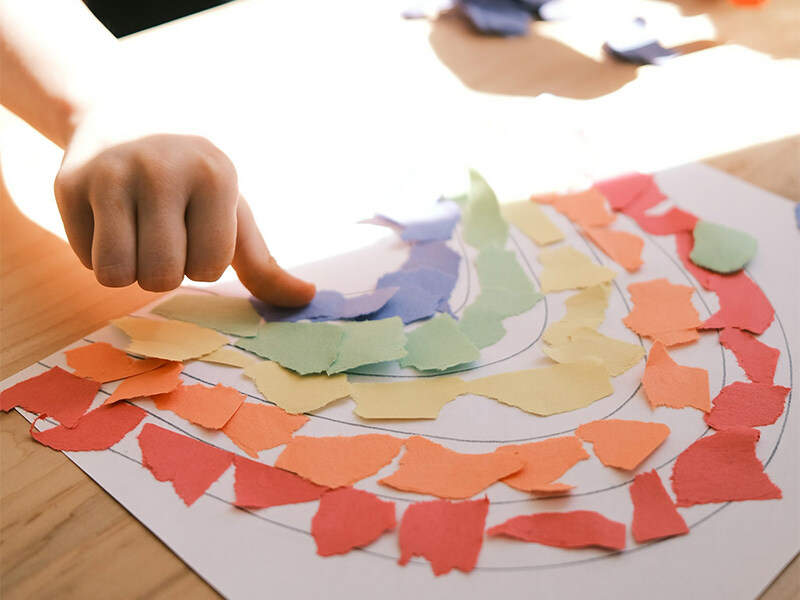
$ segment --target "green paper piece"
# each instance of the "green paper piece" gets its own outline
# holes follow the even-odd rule
[[[481,305],[477,300],[472,304],[467,306],[459,323],[459,329],[477,348],[481,349],[500,341],[507,331],[502,324],[504,317],[490,308]]]
[[[489,245],[481,249],[476,261],[476,269],[482,290],[499,289],[521,292],[535,292],[535,287],[520,265],[514,252],[493,245]]]
[[[579,289],[602,283],[611,281],[616,275],[615,271],[595,263],[585,254],[568,245],[542,250],[539,256],[540,261],[544,267],[541,277],[541,288],[544,293],[569,289]]]
[[[243,338],[236,341],[236,346],[278,363],[282,366],[302,374],[317,373],[323,372],[330,367],[338,355],[344,331],[338,326],[330,323],[282,322],[270,322],[261,325],[256,336],[252,338]]]
[[[450,315],[442,313],[424,323],[408,334],[408,341],[406,345],[408,355],[399,361],[402,367],[412,366],[420,370],[442,370],[474,360],[479,357],[479,350],[459,328],[458,324]]]
[[[502,217],[496,195],[483,178],[477,171],[470,170],[470,190],[468,200],[462,215],[462,219],[464,239],[473,247],[482,248],[492,243],[502,247],[507,240],[509,225]]]
[[[394,360],[404,357],[407,353],[405,346],[407,339],[404,333],[402,321],[398,316],[386,319],[344,323],[340,325],[344,335],[341,341],[339,352],[335,361],[325,370],[329,375],[341,372],[361,366]]]
[[[253,337],[257,333],[261,318],[247,299],[227,296],[199,294],[179,294],[171,297],[154,308],[151,312],[170,319],[193,323],[197,325],[240,337]]]
[[[714,223],[703,221],[697,221],[693,232],[694,238],[694,246],[690,254],[691,261],[698,266],[719,273],[731,273],[742,269],[755,255],[757,247],[757,240],[743,231],[730,228]]]

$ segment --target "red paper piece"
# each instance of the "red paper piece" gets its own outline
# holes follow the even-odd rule
[[[54,367],[48,371],[16,384],[0,393],[0,410],[7,411],[16,407],[20,407],[30,412],[47,415],[57,420],[66,427],[74,427],[90,406],[100,387],[100,383],[76,376],[58,367]]]
[[[73,369],[76,376],[87,378],[103,383],[122,379],[155,369],[168,361],[161,359],[153,358],[137,359],[130,357],[123,351],[104,342],[96,342],[64,352],[67,362]]]
[[[734,327],[746,330],[756,334],[761,334],[770,326],[774,318],[774,310],[765,293],[742,271],[734,275],[728,276],[714,274],[709,277],[708,287],[718,295],[720,310],[702,324],[700,329],[722,329],[728,327]]]
[[[711,436],[699,439],[677,457],[671,478],[673,490],[677,497],[677,506],[734,501],[777,499],[783,497],[780,490],[763,471],[763,466],[756,456],[755,447],[760,435],[756,429],[733,429],[718,432]]]
[[[253,403],[243,403],[222,428],[222,432],[226,434],[234,443],[252,457],[257,458],[260,451],[284,444],[291,440],[293,433],[305,424],[309,420],[308,416],[291,414],[279,407]]]
[[[121,403],[113,405],[102,405],[98,408],[83,415],[72,429],[61,425],[40,432],[31,426],[31,436],[39,442],[56,450],[67,451],[79,451],[102,450],[109,448],[121,440],[126,434],[134,429],[148,413],[137,406],[125,403]]]
[[[422,556],[430,562],[435,575],[444,574],[455,568],[465,572],[471,571],[475,566],[482,546],[485,521],[489,506],[488,498],[456,502],[441,500],[415,503],[409,506],[403,515],[399,531],[399,542],[401,553],[399,564],[406,565],[413,556]]]
[[[261,508],[312,501],[321,497],[329,488],[315,484],[294,474],[275,467],[239,456],[235,456],[233,460],[235,468],[235,483],[234,487],[236,496],[235,505],[240,507]]]
[[[647,207],[656,205],[666,198],[660,191],[652,175],[648,175],[637,173],[632,173],[596,183],[593,187],[604,195],[613,210],[620,211],[635,201],[642,206],[647,205]]]
[[[705,289],[710,289],[709,285],[710,279],[716,274],[695,264],[689,259],[694,243],[693,232],[680,232],[675,235],[676,248],[677,254],[684,266],[697,280]]]
[[[625,549],[625,525],[608,519],[594,511],[573,511],[561,513],[540,513],[515,517],[489,529],[486,534],[494,536],[505,536],[529,542],[564,548],[581,548],[594,546],[616,550]]]
[[[385,532],[396,528],[395,503],[381,500],[372,493],[351,488],[340,488],[326,493],[322,496],[318,509],[312,520],[311,531],[317,546],[317,553],[322,556],[345,554],[354,548],[367,546],[381,536]]]
[[[195,424],[210,429],[220,429],[227,423],[243,403],[245,396],[235,389],[218,384],[214,387],[210,387],[200,384],[192,385],[179,385],[173,390],[165,394],[159,394],[152,397],[157,407],[162,410],[168,410],[181,417]]]
[[[744,370],[746,375],[751,381],[759,383],[772,383],[780,351],[764,344],[751,334],[735,328],[726,328],[719,332],[720,343],[726,348],[732,351],[740,367]]]
[[[629,489],[633,505],[633,518],[631,528],[634,539],[640,543],[688,533],[689,529],[663,485],[657,472],[653,470],[648,472],[637,474]]]
[[[736,428],[748,428],[769,425],[777,421],[785,407],[785,399],[790,389],[786,387],[765,384],[746,382],[735,382],[723,388],[719,394],[713,401],[712,409],[704,418],[707,424],[717,430]]]
[[[693,231],[698,219],[695,215],[676,207],[671,208],[661,215],[650,215],[641,210],[635,205],[624,208],[623,212],[633,218],[642,229],[652,234],[661,235],[668,235],[686,231]]]
[[[155,369],[123,380],[109,397],[105,400],[105,404],[111,404],[120,400],[164,394],[173,390],[181,384],[180,374],[184,365],[179,362],[169,362]]]
[[[139,434],[138,439],[142,454],[142,464],[149,469],[158,481],[171,481],[176,492],[188,507],[193,504],[222,474],[230,465],[233,459],[233,454],[187,436],[173,432],[151,423],[146,423]]]

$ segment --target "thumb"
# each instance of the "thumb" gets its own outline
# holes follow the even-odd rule
[[[244,198],[240,196],[237,211],[237,234],[235,252],[231,263],[243,285],[257,298],[271,304],[287,307],[297,307],[306,305],[313,299],[316,290],[314,285],[292,275],[280,267],[270,253],[255,221],[252,211]]]

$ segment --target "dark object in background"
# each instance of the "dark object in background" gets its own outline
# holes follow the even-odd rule
[[[231,0],[84,0],[85,4],[112,34],[118,38],[226,3]]]

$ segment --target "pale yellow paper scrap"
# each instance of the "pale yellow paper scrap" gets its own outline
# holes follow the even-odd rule
[[[473,380],[467,382],[467,392],[493,399],[537,415],[544,416],[571,411],[588,406],[594,402],[614,392],[608,371],[598,358],[586,358],[575,362],[554,365],[549,367],[517,371],[499,374]]]
[[[264,397],[289,413],[296,414],[314,411],[334,401],[351,395],[351,387],[344,374],[330,376],[322,374],[302,376],[271,361],[263,361],[245,368],[244,373],[252,379]]]
[[[573,362],[588,357],[596,357],[601,359],[611,376],[617,376],[628,370],[641,361],[645,354],[645,350],[643,346],[608,337],[593,329],[585,328],[578,328],[569,333],[569,339],[566,343],[548,347],[543,347],[543,352],[550,358],[559,363]]]
[[[567,343],[571,332],[580,328],[596,329],[605,319],[605,312],[608,306],[608,299],[610,292],[610,283],[601,283],[587,288],[569,297],[565,302],[567,314],[561,319],[551,324],[543,334],[543,341],[552,345],[559,345]]]
[[[522,200],[501,204],[501,215],[509,222],[514,225],[524,234],[540,246],[551,244],[563,240],[565,236],[561,230],[552,222],[539,205],[529,200]]]
[[[252,337],[256,335],[261,318],[247,298],[207,294],[179,294],[171,297],[156,306],[151,312],[171,319],[193,323],[197,325],[240,337]]]
[[[594,263],[588,255],[582,253],[569,245],[542,250],[539,255],[539,259],[544,267],[541,277],[541,289],[544,293],[569,289],[579,289],[610,281],[616,276],[616,272],[609,268]]]
[[[111,321],[132,339],[126,350],[137,355],[160,358],[175,361],[182,361],[206,355],[220,348],[228,343],[228,339],[216,331],[181,321],[166,321],[127,316]]]
[[[352,397],[356,404],[355,414],[366,419],[433,419],[437,418],[443,406],[465,392],[465,382],[458,377],[432,377],[405,381],[370,383],[352,383]]]
[[[243,352],[238,351],[226,346],[219,349],[207,355],[202,356],[197,359],[206,362],[220,364],[235,367],[245,368],[250,365],[260,362],[257,358]]]

